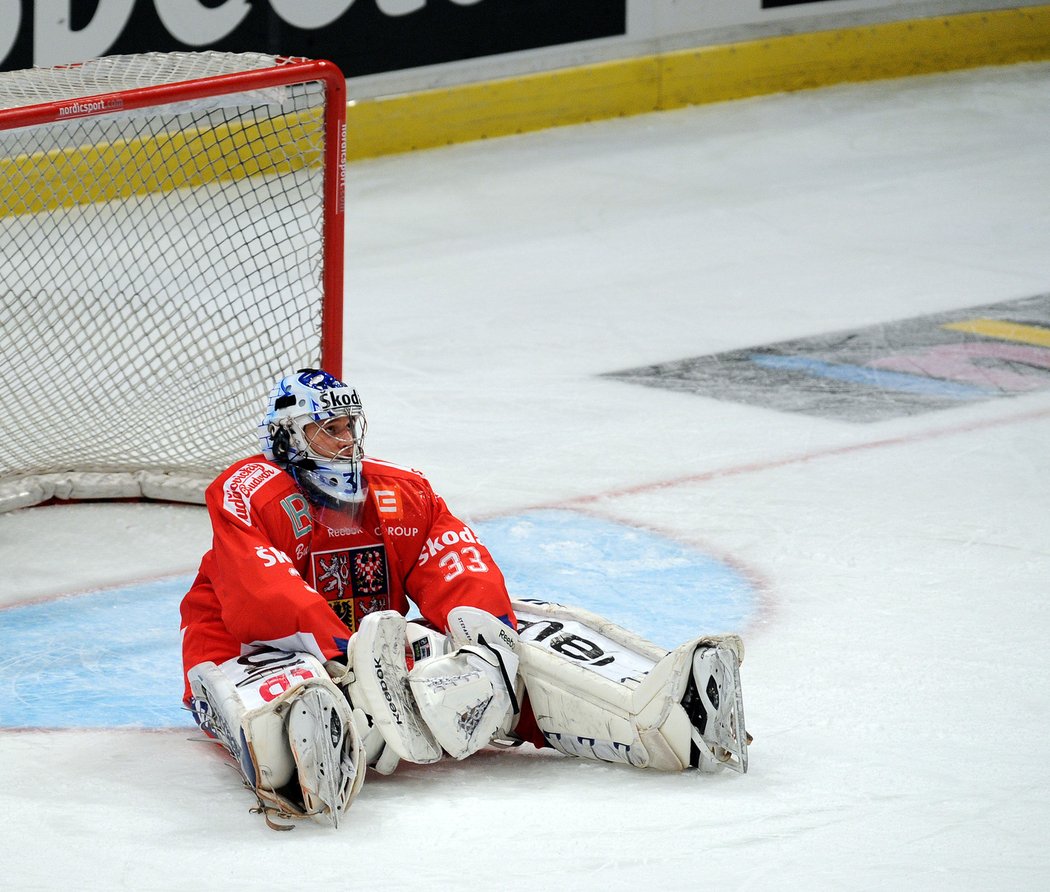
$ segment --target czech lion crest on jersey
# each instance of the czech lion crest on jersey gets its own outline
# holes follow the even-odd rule
[[[312,586],[328,599],[332,608],[351,631],[356,631],[360,620],[369,613],[389,609],[389,586],[387,560],[384,544],[378,543],[373,545],[313,553],[311,557]]]

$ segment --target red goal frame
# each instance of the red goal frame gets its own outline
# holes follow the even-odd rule
[[[317,289],[320,318],[314,315],[318,340],[314,341],[322,367],[338,377],[343,373],[343,330],[347,88],[344,75],[333,62],[295,57],[200,53],[184,55],[252,57],[245,70],[193,73],[176,69],[170,81],[92,93],[95,83],[90,73],[83,79],[83,96],[74,85],[68,97],[51,101],[35,101],[41,94],[50,100],[55,93],[46,80],[47,69],[41,69],[42,80],[34,82],[37,71],[10,73],[26,77],[14,85],[13,95],[25,95],[28,104],[0,109],[0,130],[7,132],[122,112],[181,104],[311,83],[324,99],[324,110],[317,127],[324,135],[324,145],[319,156],[322,204],[318,228],[322,242],[318,249]],[[105,472],[89,468],[68,470],[58,467],[55,472],[30,470],[23,475],[0,472],[0,511],[61,499],[134,498],[124,485],[111,484]],[[175,483],[181,472],[172,469],[170,493],[167,481],[156,482],[156,475],[140,487],[142,498],[203,502],[203,478],[189,474],[184,483]],[[58,70],[74,71],[107,59],[57,66]],[[150,54],[140,57],[120,57],[149,64],[154,56],[160,61],[166,54]],[[42,480],[44,488],[31,496],[29,483]],[[143,473],[129,468],[128,478]],[[259,386],[264,389],[269,383],[260,379]]]

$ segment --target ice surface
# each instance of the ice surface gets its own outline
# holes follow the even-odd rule
[[[754,594],[740,619],[748,650],[742,673],[753,747],[747,776],[656,775],[519,750],[370,777],[341,831],[306,825],[287,835],[268,831],[224,758],[183,729],[0,730],[0,813],[5,815],[4,889],[349,889],[1034,889],[1050,883],[1045,827],[1050,821],[1050,608],[1046,597],[1050,568],[1050,397],[1045,390],[863,425],[639,386],[600,376],[609,372],[1030,297],[1050,291],[1050,65],[1033,65],[824,90],[620,120],[355,164],[348,175],[347,371],[367,404],[371,453],[422,468],[460,514],[481,525],[533,523],[553,534],[543,541],[524,534],[506,562],[535,582],[545,548],[587,559],[580,572],[630,580],[640,601],[656,597],[628,560],[556,526],[572,515],[660,539],[646,567],[655,573],[707,557],[746,579]],[[202,509],[182,506],[94,505],[29,509],[0,516],[0,622],[9,633],[22,603],[78,610],[73,592],[151,584],[192,572],[210,537]],[[5,696],[48,663],[106,686],[74,628],[41,643],[36,665],[5,653],[0,680]],[[674,595],[681,617],[702,616],[709,605],[701,574],[694,595]],[[637,616],[653,636],[678,632],[662,609]],[[632,609],[620,588],[610,613]]]

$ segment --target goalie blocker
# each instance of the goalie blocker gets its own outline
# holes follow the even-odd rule
[[[401,759],[422,765],[449,755],[460,760],[490,743],[543,742],[569,756],[660,770],[747,771],[747,745],[739,673],[744,648],[739,635],[701,636],[669,652],[588,611],[549,603],[513,601],[520,628],[517,634],[484,611],[464,606],[449,612],[449,636],[440,635],[389,610],[367,616],[352,639],[346,663],[320,664],[308,654],[291,654],[264,648],[220,665],[205,663],[190,670],[193,710],[200,725],[230,751],[267,816],[324,818],[336,825],[360,789],[367,765],[390,774]]]

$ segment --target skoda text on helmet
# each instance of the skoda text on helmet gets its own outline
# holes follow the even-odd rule
[[[324,371],[315,369],[302,369],[279,380],[271,392],[267,411],[258,430],[265,458],[287,468],[311,501],[322,507],[352,509],[359,508],[367,495],[361,473],[361,462],[364,456],[363,441],[367,425],[361,402],[356,390]]]

